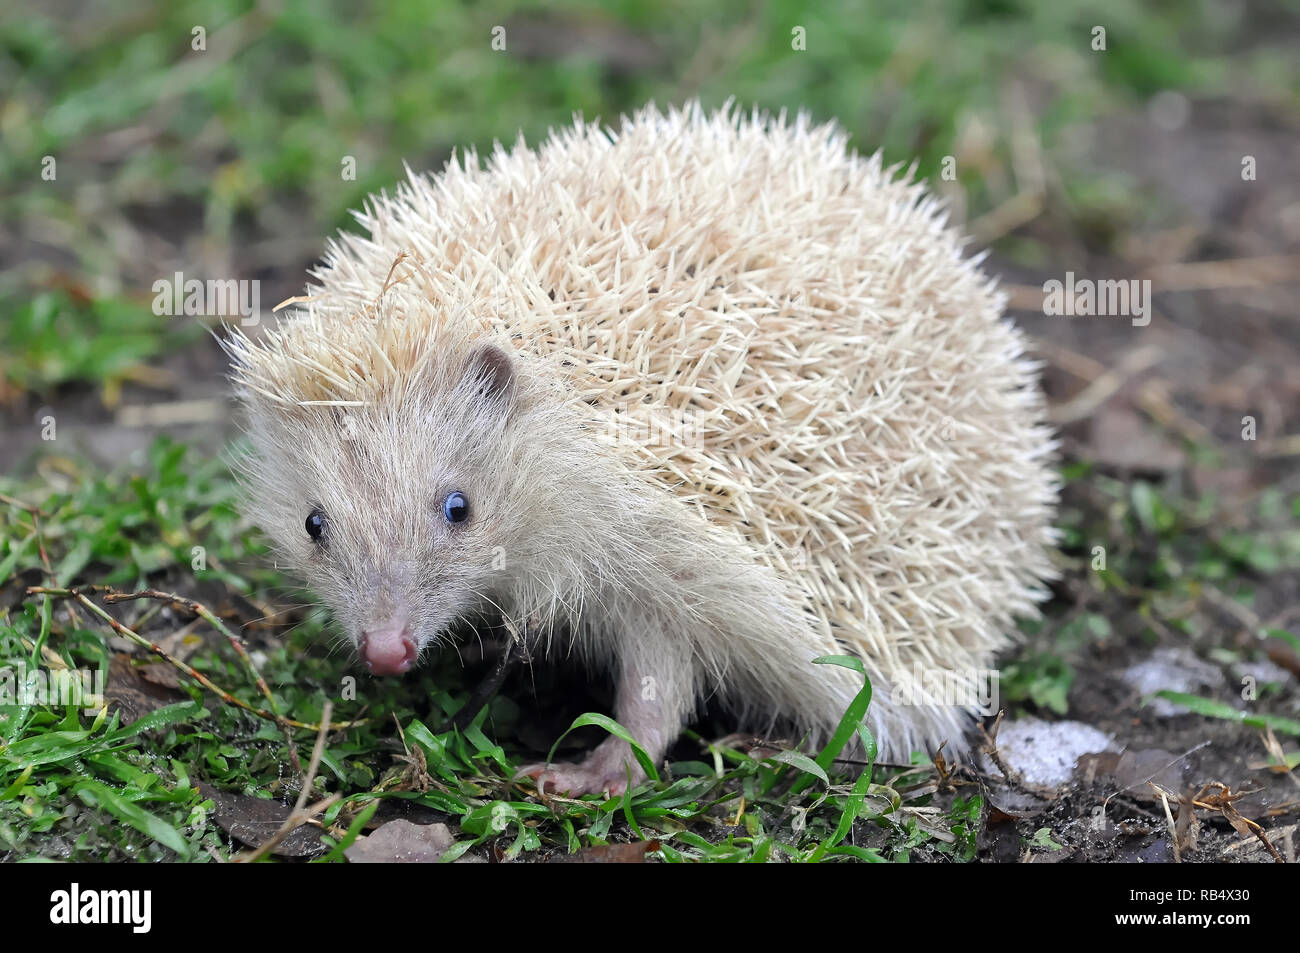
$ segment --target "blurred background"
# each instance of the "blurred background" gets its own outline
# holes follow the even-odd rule
[[[1054,398],[1070,398],[1129,352],[1155,345],[1163,368],[1138,368],[1161,377],[1172,401],[1195,403],[1196,422],[1178,421],[1185,437],[1238,430],[1240,414],[1253,409],[1265,440],[1292,434],[1298,388],[1291,303],[1300,235],[1300,6],[1292,2],[1031,2],[1027,0],[884,0],[877,2],[596,3],[272,2],[82,3],[6,4],[0,34],[0,423],[7,467],[19,466],[40,438],[33,415],[57,406],[62,438],[104,460],[144,443],[159,424],[211,446],[230,433],[221,400],[223,357],[193,318],[160,319],[151,312],[153,282],[173,275],[260,280],[264,308],[298,292],[324,241],[372,191],[392,187],[410,166],[437,170],[457,146],[486,150],[521,133],[532,143],[576,112],[610,121],[649,100],[799,109],[847,126],[857,149],[918,167],[973,235],[973,250],[988,247],[1028,331],[1070,351],[1046,350]],[[1141,332],[1116,321],[1053,321],[1040,313],[1041,282],[1068,271],[1099,278],[1152,277],[1160,316]],[[355,178],[341,174],[345,156],[355,158]],[[1184,266],[1209,260],[1234,262],[1207,269]],[[1242,178],[1245,156],[1253,157],[1253,179]]]
[[[211,318],[156,316],[154,283],[174,276],[260,281],[262,311],[301,291],[309,268],[370,192],[393,187],[410,167],[436,171],[455,149],[539,139],[576,113],[610,122],[649,101],[801,110],[844,124],[856,150],[915,167],[944,199],[1008,294],[1010,313],[1034,341],[1062,444],[1061,579],[1043,625],[1027,624],[1028,646],[1002,669],[1003,700],[1010,712],[1081,720],[1126,744],[1195,752],[1186,781],[1258,784],[1255,817],[1295,796],[1284,775],[1300,756],[1241,727],[1237,680],[1252,672],[1291,750],[1300,726],[1300,338],[1300,2],[1228,0],[936,0],[511,2],[76,2],[9,2],[0,20],[0,495],[28,501],[0,511],[0,612],[20,604],[22,587],[44,579],[162,585],[227,603],[284,591],[239,515],[219,452],[236,434]],[[1046,315],[1043,282],[1078,277],[1151,281],[1151,322]],[[31,600],[0,629],[0,645],[16,659],[47,633]],[[1156,688],[1208,695],[1192,722],[1140,703]],[[320,694],[292,656],[277,655],[279,686],[308,709]],[[235,758],[207,770],[226,786],[269,791]],[[1086,816],[1111,795],[1101,788],[1052,809]],[[1079,858],[1138,859],[1134,846],[1088,845]],[[981,856],[1015,859],[1020,841],[980,840]],[[190,572],[194,540],[208,546],[208,568]],[[320,666],[327,687],[347,663],[338,656]],[[233,616],[265,620],[274,614],[261,601]],[[541,751],[558,732],[534,727]],[[93,656],[101,643],[68,638]],[[319,620],[304,631],[328,644]]]

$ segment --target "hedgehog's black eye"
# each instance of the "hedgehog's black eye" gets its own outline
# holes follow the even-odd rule
[[[313,540],[320,540],[324,532],[328,518],[320,508],[316,508],[311,511],[306,520],[305,527],[308,534]]]
[[[469,516],[469,504],[463,493],[457,491],[450,493],[444,502],[444,516],[450,523],[461,523]]]

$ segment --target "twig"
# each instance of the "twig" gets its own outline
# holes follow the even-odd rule
[[[15,506],[33,515],[40,516],[48,515],[35,506],[23,502],[13,497],[0,493],[0,502]]]
[[[1130,379],[1160,362],[1164,355],[1157,347],[1144,347],[1130,354],[1116,367],[1106,371],[1091,381],[1083,391],[1070,400],[1051,409],[1050,414],[1053,423],[1063,425],[1088,417],[1104,404]]]
[[[1158,786],[1153,783],[1150,785],[1161,801],[1168,826],[1170,841],[1176,864],[1182,862],[1179,840],[1174,819],[1171,812],[1166,792]]]
[[[144,599],[172,602],[183,606],[203,619],[224,636],[241,659],[268,703],[269,708],[285,737],[294,771],[301,776],[302,769],[293,740],[291,728],[279,709],[270,689],[248,654],[240,638],[230,631],[220,619],[201,603],[175,594],[151,589],[128,593],[111,592],[102,597],[107,604]]]
[[[985,743],[982,749],[990,758],[998,769],[1009,786],[1024,793],[1036,793],[1020,774],[1009,767],[1004,761],[997,747],[996,739],[1002,723],[1005,711],[999,710],[991,732],[987,730],[981,721],[978,726]]]
[[[1159,292],[1206,290],[1239,287],[1248,287],[1293,282],[1300,271],[1300,256],[1289,255],[1178,263],[1155,266],[1143,272],[1139,277],[1150,280]]]
[[[1144,382],[1138,389],[1135,402],[1149,417],[1166,428],[1178,431],[1189,442],[1199,445],[1213,445],[1216,441],[1213,433],[1203,425],[1182,413],[1170,400],[1165,382],[1157,380]]]
[[[75,599],[106,622],[119,634],[165,660],[226,702],[257,716],[272,721],[277,721],[277,716],[272,712],[250,705],[218,686],[203,674],[121,623],[87,597],[79,589],[43,587],[27,587],[26,593],[46,595],[57,598]],[[294,727],[314,731],[319,730],[319,725],[285,718],[285,722]],[[353,721],[336,724],[336,728],[352,727],[364,722]]]
[[[164,403],[136,404],[121,406],[116,411],[115,420],[118,425],[129,428],[163,427],[206,422],[220,419],[228,412],[225,401],[213,399],[194,399]]]
[[[1257,452],[1259,456],[1266,458],[1300,455],[1300,434],[1294,434],[1283,437],[1261,442]]]
[[[232,858],[233,863],[254,863],[266,856],[292,832],[311,818],[327,809],[342,798],[342,794],[334,794],[305,809],[306,800],[311,791],[324,750],[332,713],[332,702],[326,701],[323,707],[320,727],[310,760],[307,775],[294,808],[274,835],[255,849]]]
[[[1286,863],[1267,837],[1261,825],[1240,814],[1233,803],[1251,791],[1234,794],[1228,786],[1220,782],[1209,782],[1190,800],[1193,806],[1220,813],[1239,833],[1253,833],[1277,863]],[[1212,795],[1205,797],[1212,787],[1218,790]]]
[[[57,585],[58,581],[52,568],[44,542],[39,521],[41,515],[40,511],[33,507],[28,507],[15,500],[13,502],[24,508],[31,516],[40,559],[45,570],[46,576],[52,584]],[[71,604],[66,606],[69,621],[74,628],[80,627],[80,620]]]
[[[1213,434],[1202,425],[1181,413],[1173,404],[1162,381],[1148,380],[1137,387],[1134,403],[1155,422],[1168,429],[1176,431],[1193,444],[1203,445],[1215,443]],[[1035,347],[1055,365],[1078,379],[1090,382],[1078,397],[1052,410],[1053,419],[1064,410],[1088,394],[1108,375],[1113,375],[1125,366],[1112,370],[1094,359],[1048,340],[1035,340]],[[1114,389],[1109,389],[1098,405],[1114,393]],[[1026,293],[1033,290],[1018,286],[1010,286]],[[1131,376],[1146,368],[1140,367],[1129,372]],[[1135,352],[1131,359],[1135,359],[1140,352]]]
[[[1263,624],[1259,616],[1248,607],[1237,601],[1232,599],[1216,587],[1209,584],[1202,584],[1201,590],[1208,600],[1220,609],[1236,619],[1253,637],[1261,631]]]
[[[979,244],[986,245],[1038,217],[1044,209],[1044,192],[1036,190],[1020,192],[991,210],[975,219],[968,226],[968,230]]]

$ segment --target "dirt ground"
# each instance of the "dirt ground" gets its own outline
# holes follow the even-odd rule
[[[1095,130],[1090,156],[1136,181],[1153,209],[1163,209],[1168,223],[1120,261],[1070,258],[1076,271],[1100,277],[1150,277],[1155,309],[1149,326],[1135,328],[1127,319],[1046,317],[1036,306],[1043,279],[1061,275],[1002,272],[1011,283],[1016,319],[1032,334],[1046,363],[1044,384],[1061,427],[1064,459],[1092,461],[1099,471],[1125,481],[1139,476],[1195,495],[1218,493],[1227,514],[1245,513],[1263,487],[1280,487],[1291,497],[1300,485],[1293,437],[1300,425],[1300,327],[1296,323],[1295,296],[1300,277],[1300,179],[1294,175],[1295,134],[1266,116],[1208,103],[1175,132],[1154,131],[1148,115],[1123,115]],[[1231,702],[1249,673],[1282,686],[1267,710],[1293,717],[1300,709],[1300,661],[1286,645],[1266,644],[1269,659],[1253,669],[1216,658],[1216,649],[1258,646],[1243,614],[1229,605],[1207,610],[1203,632],[1187,639],[1166,631],[1156,642],[1132,603],[1110,596],[1090,608],[1109,619],[1115,634],[1075,659],[1076,676],[1069,694],[1069,717],[1108,736],[1112,754],[1082,759],[1069,782],[1044,789],[1006,784],[995,768],[982,777],[994,811],[980,842],[982,859],[1165,862],[1174,859],[1168,818],[1147,781],[1187,795],[1213,783],[1230,785],[1236,811],[1266,828],[1277,852],[1294,862],[1300,845],[1295,819],[1300,787],[1292,774],[1267,770],[1259,731],[1142,702],[1144,696],[1124,674],[1141,663],[1164,676],[1166,689],[1183,677],[1185,690]],[[1180,831],[1181,860],[1268,860],[1261,841],[1234,828],[1231,813],[1197,808],[1199,838]],[[1300,575],[1284,572],[1252,578],[1255,615],[1270,627],[1293,627],[1300,618]],[[1079,597],[1086,568],[1068,572],[1048,613],[1068,616]],[[1063,849],[1025,851],[1023,842],[1044,826],[1054,832]],[[1099,504],[1076,485],[1067,488],[1064,507],[1092,513]],[[1261,172],[1253,182],[1239,172],[1245,155],[1253,155]],[[1243,261],[1237,268],[1189,267],[1175,262]],[[1244,416],[1256,418],[1257,440],[1242,440]],[[1214,458],[1186,451],[1186,441],[1216,450]],[[1068,241],[1043,233],[1058,248]],[[1029,227],[1050,230],[1050,219]]]
[[[1299,489],[1300,333],[1294,302],[1300,287],[1300,179],[1295,173],[1296,134],[1274,117],[1200,103],[1180,129],[1153,131],[1151,117],[1141,112],[1117,116],[1093,129],[1079,160],[1097,163],[1137,182],[1162,222],[1117,258],[1092,256],[1049,207],[1021,228],[1060,254],[1037,272],[991,259],[1009,292],[1012,314],[1033,339],[1044,362],[1044,383],[1061,431],[1063,460],[1091,461],[1100,472],[1125,482],[1141,476],[1196,496],[1212,492],[1244,514],[1263,487],[1280,487],[1291,499]],[[1300,713],[1300,660],[1284,646],[1268,645],[1269,658],[1247,671],[1215,650],[1252,646],[1251,620],[1230,607],[1206,606],[1202,631],[1193,635],[1153,631],[1133,601],[1088,587],[1086,561],[1068,562],[1047,615],[1058,622],[1086,608],[1109,619],[1112,634],[1080,649],[1068,698],[1068,721],[1079,724],[1083,744],[1102,738],[1095,751],[1085,749],[1067,779],[1042,784],[1019,775],[1027,760],[1001,742],[1017,730],[1022,743],[1064,719],[1049,713],[1010,712],[999,729],[999,758],[962,769],[957,790],[984,792],[990,815],[979,842],[979,858],[991,861],[1142,861],[1203,860],[1269,860],[1269,849],[1241,818],[1258,823],[1278,856],[1294,862],[1300,847],[1296,821],[1300,789],[1293,774],[1266,768],[1267,750],[1257,729],[1149,704],[1132,673],[1136,665],[1185,683],[1185,690],[1231,702],[1246,674],[1281,687],[1261,700],[1261,710],[1294,718]],[[128,384],[120,406],[106,410],[98,392],[69,392],[59,402],[60,447],[111,465],[162,430],[215,453],[235,433],[222,378],[225,357],[213,340],[166,358],[162,388]],[[1136,327],[1126,319],[1047,317],[1042,310],[1042,284],[1068,270],[1098,278],[1150,278],[1155,310],[1149,326]],[[1296,627],[1300,620],[1300,573],[1285,571],[1255,578],[1252,615],[1272,627]],[[10,468],[25,468],[40,439],[32,423],[46,408],[19,403],[0,414],[0,435]],[[317,247],[302,246],[299,265],[276,272],[263,300],[294,295]],[[1064,505],[1105,524],[1103,504],[1072,483]],[[182,423],[167,426],[140,419],[140,407],[156,415],[159,405],[177,407]],[[1197,795],[1197,810],[1179,812],[1177,798],[1162,802],[1149,781],[1181,797]],[[1240,162],[1246,154],[1256,158],[1257,178],[1243,181]],[[1257,421],[1257,440],[1242,440],[1243,417]],[[1234,261],[1231,267],[1189,266],[1181,262]],[[1188,451],[1189,444],[1216,448],[1214,458]]]

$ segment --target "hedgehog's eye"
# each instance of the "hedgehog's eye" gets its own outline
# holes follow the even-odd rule
[[[305,523],[305,527],[308,534],[311,539],[319,541],[323,535],[327,524],[327,518],[324,512],[319,508],[314,508],[309,514]]]
[[[448,495],[444,503],[444,514],[449,523],[461,523],[469,516],[469,504],[463,493],[456,491]]]

